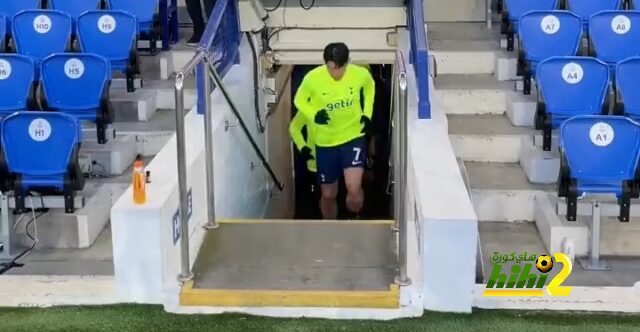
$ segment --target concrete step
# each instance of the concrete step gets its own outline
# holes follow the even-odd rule
[[[220,227],[207,233],[193,268],[194,280],[181,288],[180,305],[224,307],[245,306],[335,307],[399,308],[398,288],[394,283],[397,267],[395,234],[392,230],[393,221],[354,221],[246,220],[226,220],[220,222]]]
[[[534,254],[538,256],[545,254],[552,254],[561,251],[549,251],[538,233],[534,223],[517,223],[511,224],[486,222],[479,225],[479,230],[484,269],[484,281],[487,282],[492,271],[493,266],[490,259],[497,253],[501,255],[509,255],[515,252],[516,257],[526,252],[527,255]],[[562,284],[568,286],[607,287],[632,287],[640,278],[640,263],[637,257],[621,257],[616,254],[612,254],[608,248],[618,245],[616,239],[604,237],[602,245],[605,255],[615,255],[619,257],[609,256],[605,258],[612,269],[608,271],[589,271],[583,270],[578,262],[574,258],[572,273]],[[561,268],[554,266],[549,273],[548,281],[558,274]],[[615,226],[605,222],[603,232],[608,233],[607,229],[614,230],[608,226]],[[502,269],[502,273],[513,265],[518,263],[508,263]],[[520,266],[525,265],[521,262]]]
[[[456,155],[466,161],[509,163],[514,163],[519,162],[522,148],[524,144],[533,145],[533,139],[536,131],[531,128],[522,128],[513,126],[505,115],[488,115],[448,115],[449,135]]]
[[[559,203],[564,200],[559,198],[554,194],[538,194],[536,198],[536,211],[535,215],[536,225],[545,246],[551,252],[561,252],[565,241],[573,242],[575,255],[583,257],[589,254],[590,242],[590,229],[592,222],[591,216],[579,215],[578,220],[574,222],[567,221],[563,213],[559,215],[556,211]],[[605,216],[601,218],[601,244],[600,249],[601,255],[628,256],[640,256],[640,243],[636,240],[640,234],[640,218],[636,217],[625,223],[619,222],[616,217]]]
[[[484,74],[486,75],[439,75],[434,81],[437,94],[440,98],[446,114],[504,114],[506,110],[506,96],[508,91],[513,89],[512,83],[504,82],[498,82],[493,75]]]
[[[133,137],[133,143],[135,143],[136,153],[146,156],[153,156],[157,154],[171,137],[175,131],[175,110],[159,109],[149,121],[145,122],[117,122],[109,126],[109,136],[115,131],[116,137]],[[91,140],[96,140],[95,127],[87,123],[83,125],[83,135],[86,141]],[[110,136],[109,139],[114,139]]]
[[[515,163],[487,163],[465,162],[462,172],[468,176],[471,191],[471,195],[477,216],[479,221],[499,221],[503,222],[530,221],[535,221],[535,195],[541,193],[555,193],[555,185],[544,185],[530,183],[520,165]]]

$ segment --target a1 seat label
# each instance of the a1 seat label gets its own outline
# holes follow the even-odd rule
[[[46,120],[42,118],[37,118],[32,120],[30,124],[28,129],[29,135],[34,141],[40,142],[45,141],[50,137],[52,130],[50,123]]]
[[[105,34],[109,34],[113,32],[116,28],[116,21],[114,17],[110,15],[104,15],[99,18],[97,25],[98,23],[98,28],[101,32]]]
[[[0,59],[0,80],[4,80],[10,77],[11,76],[12,68],[11,64],[7,61],[3,59]]]
[[[49,32],[51,30],[52,26],[52,22],[50,18],[48,16],[44,15],[39,15],[34,19],[33,24],[33,26],[35,31],[41,34],[45,34]]]
[[[562,77],[565,82],[569,84],[576,84],[581,82],[583,78],[584,74],[584,70],[580,64],[573,62],[565,64],[562,70]]]
[[[67,60],[64,66],[65,75],[69,78],[72,79],[78,79],[82,77],[84,73],[85,69],[84,65],[82,61],[76,58],[72,58],[68,60]]]
[[[591,142],[595,145],[601,147],[605,147],[609,145],[613,142],[615,134],[613,128],[609,124],[602,122],[598,122],[592,126],[589,133]]]
[[[559,18],[553,15],[546,15],[541,21],[541,28],[544,33],[549,34],[554,34],[558,32],[560,28],[560,23]]]
[[[623,15],[618,15],[613,18],[611,22],[611,27],[614,33],[619,34],[625,34],[629,32],[631,28],[631,22],[629,18],[627,16]]]

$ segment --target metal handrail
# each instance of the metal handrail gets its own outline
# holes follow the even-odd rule
[[[262,152],[253,138],[250,132],[231,97],[223,83],[217,71],[213,66],[209,65],[209,74],[223,95],[227,103],[238,120],[240,126],[247,137],[252,147],[260,159],[261,162],[280,191],[284,190],[284,186],[275,173]]]
[[[411,281],[408,276],[407,270],[408,232],[408,221],[406,209],[407,183],[407,172],[408,120],[408,86],[406,68],[403,54],[399,49],[396,53],[395,64],[394,87],[394,101],[394,118],[396,126],[393,132],[394,138],[394,206],[395,225],[399,233],[398,240],[399,264],[399,275],[395,278],[395,282],[399,285],[404,286],[409,285]]]
[[[215,37],[228,5],[235,5],[232,0],[220,0],[216,3],[204,34],[193,58],[177,73],[175,78],[176,132],[179,202],[179,208],[181,244],[180,243],[181,272],[178,278],[182,282],[192,279],[193,275],[191,271],[189,249],[187,173],[184,119],[184,81],[195,71],[199,91],[198,95],[204,111],[206,188],[207,202],[207,223],[204,227],[210,229],[217,228],[218,224],[215,215],[214,156],[211,95],[213,90],[211,79],[215,82],[239,121],[253,148],[261,159],[262,164],[266,169],[280,191],[284,188],[251,135],[223,84],[219,73],[215,66],[218,63],[213,48]],[[231,52],[239,51],[235,49]]]

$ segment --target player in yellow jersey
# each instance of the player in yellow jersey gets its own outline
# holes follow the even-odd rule
[[[362,187],[362,180],[367,154],[365,135],[370,132],[375,90],[375,83],[369,71],[363,67],[349,64],[349,48],[343,43],[331,43],[325,47],[323,56],[325,64],[310,71],[304,78],[296,94],[294,101],[296,107],[312,125],[312,133],[316,148],[316,159],[321,189],[320,209],[325,219],[337,219],[337,206],[338,180],[341,173],[344,175],[347,192],[346,203],[348,210],[357,215],[362,208],[364,197]],[[364,107],[360,106],[361,91],[364,98]]]
[[[304,115],[300,112],[297,112],[291,122],[289,128],[289,132],[296,147],[300,153],[307,166],[308,170],[313,173],[317,172],[315,143],[312,134],[312,122],[308,122]],[[307,131],[306,140],[303,135],[302,131],[306,126],[306,133]]]

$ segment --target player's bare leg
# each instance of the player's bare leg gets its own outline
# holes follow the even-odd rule
[[[364,169],[362,168],[348,168],[344,170],[345,183],[347,191],[346,204],[348,210],[354,213],[359,214],[363,206],[364,197],[364,193],[362,187],[362,180]]]
[[[336,220],[338,211],[337,205],[336,198],[338,191],[338,182],[327,184],[321,184],[321,191],[320,208],[323,218],[325,219]]]

